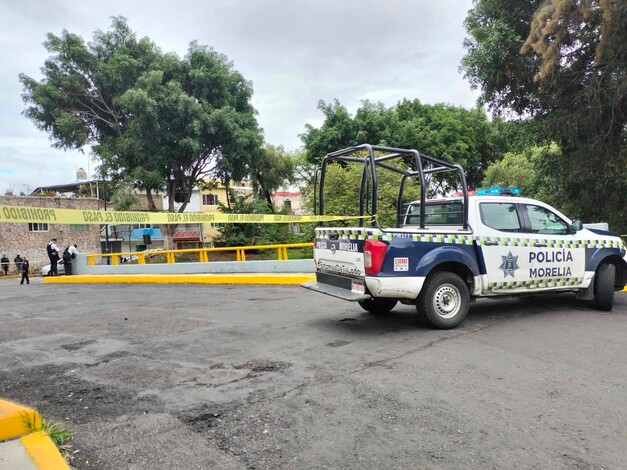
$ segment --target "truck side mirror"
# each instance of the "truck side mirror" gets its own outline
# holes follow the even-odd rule
[[[582,230],[583,226],[582,222],[579,220],[574,220],[571,226],[571,233],[575,233],[581,230]]]

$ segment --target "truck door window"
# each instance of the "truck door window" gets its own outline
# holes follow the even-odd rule
[[[515,205],[510,203],[481,203],[480,206],[481,221],[487,226],[500,231],[511,232],[521,232],[521,225],[517,213]]]
[[[543,234],[565,235],[569,233],[569,228],[568,224],[555,214],[549,210],[543,207],[532,205],[525,205],[528,217],[530,221],[532,233]]]

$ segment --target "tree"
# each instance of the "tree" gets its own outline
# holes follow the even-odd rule
[[[356,142],[356,131],[353,119],[346,108],[336,99],[333,104],[328,104],[321,100],[318,103],[318,109],[324,114],[324,121],[322,126],[318,129],[309,124],[305,126],[306,132],[300,136],[305,145],[308,160],[313,163],[320,163],[322,158],[326,153],[363,142]]]
[[[294,237],[288,224],[277,224],[232,223],[228,224],[221,224],[218,229],[220,234],[215,241],[219,244],[223,244],[226,246],[250,246],[267,244],[290,243]],[[232,190],[228,190],[231,192],[229,199],[231,202],[231,208],[221,203],[219,207],[220,212],[225,213],[250,214],[271,214],[273,211],[263,199],[255,199],[248,195],[235,195]]]
[[[498,113],[512,113],[532,119],[538,123],[539,139],[556,141],[563,151],[541,161],[542,172],[551,177],[554,189],[548,201],[587,221],[605,220],[618,230],[627,231],[627,208],[623,202],[627,191],[627,50],[624,37],[627,30],[627,3],[617,0],[557,0],[520,2],[513,0],[477,0],[465,21],[469,36],[464,43],[468,51],[462,62],[462,69],[473,86],[482,89],[482,100]]]
[[[129,178],[122,178],[117,181],[111,191],[111,196],[110,198],[116,210],[121,211],[128,211],[140,201],[136,194],[133,181]]]
[[[471,110],[445,104],[425,105],[417,100],[404,100],[391,108],[365,101],[352,117],[337,100],[332,105],[321,101],[318,106],[326,118],[319,129],[307,124],[305,133],[301,136],[311,162],[319,163],[326,153],[343,148],[364,143],[403,148],[414,148],[425,154],[450,162],[461,164],[466,171],[468,184],[475,188],[482,180],[485,169],[489,163],[498,159],[504,149],[498,147],[495,134],[484,112],[479,107]]]
[[[266,145],[263,150],[265,157],[254,162],[252,170],[253,189],[261,199],[265,200],[270,210],[274,211],[272,200],[272,193],[281,187],[287,184],[291,184],[295,179],[295,169],[296,161],[295,157],[285,151],[281,145],[277,147],[270,145]]]
[[[544,161],[561,155],[561,150],[557,144],[552,143],[545,146],[531,146],[519,152],[509,152],[504,155],[502,160],[493,163],[487,168],[483,182],[484,187],[500,186],[507,187],[519,187],[523,196],[543,199],[550,198],[550,182],[539,169],[544,165]]]
[[[50,55],[42,69],[43,78],[40,82],[22,73],[20,79],[24,87],[24,100],[29,105],[25,113],[40,129],[50,133],[54,147],[72,149],[90,145],[93,153],[102,163],[102,171],[113,180],[131,176],[137,188],[146,191],[150,209],[157,211],[154,196],[163,191],[168,197],[170,213],[175,211],[175,202],[180,202],[179,211],[184,211],[190,199],[193,188],[208,178],[218,178],[226,182],[245,177],[256,160],[262,157],[262,138],[251,103],[252,85],[237,72],[225,56],[193,42],[183,60],[173,54],[164,54],[147,38],[138,39],[122,17],[113,18],[111,29],[106,32],[96,31],[92,42],[88,44],[80,37],[65,31],[59,36],[48,34],[45,46]],[[170,247],[175,226],[163,226],[165,245]]]

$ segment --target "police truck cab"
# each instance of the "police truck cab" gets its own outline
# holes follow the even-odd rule
[[[325,199],[325,178],[330,165],[363,164],[362,181],[355,207],[359,208],[356,226],[317,227],[314,243],[316,281],[302,285],[309,289],[358,303],[366,311],[377,314],[390,312],[398,303],[411,304],[436,328],[446,329],[458,326],[467,316],[470,301],[475,298],[520,295],[543,292],[571,292],[602,310],[612,310],[615,291],[622,290],[627,281],[627,246],[618,235],[597,224],[585,226],[578,220],[573,221],[554,208],[540,201],[523,197],[517,188],[494,188],[472,192],[467,191],[464,170],[460,167],[425,155],[415,150],[398,149],[364,144],[328,154],[323,160],[320,170],[316,205],[320,215],[324,215]],[[380,171],[391,171],[398,185],[393,226],[382,227],[379,200]],[[418,198],[406,202],[411,187]]]

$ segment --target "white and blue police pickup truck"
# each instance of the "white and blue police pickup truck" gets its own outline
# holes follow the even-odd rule
[[[540,292],[573,292],[580,298],[590,300],[597,309],[612,310],[615,291],[622,290],[627,281],[627,246],[617,234],[595,228],[587,228],[579,221],[573,221],[554,208],[540,201],[517,196],[518,190],[495,188],[472,195],[466,189],[463,171],[460,167],[423,155],[416,151],[364,145],[326,155],[321,168],[319,208],[322,215],[325,166],[334,161],[354,163],[365,160],[364,179],[359,203],[361,220],[370,222],[370,226],[346,227],[317,227],[314,243],[314,259],[316,267],[316,281],[304,284],[306,288],[358,303],[365,310],[372,313],[388,313],[399,303],[416,305],[417,309],[434,327],[443,329],[454,328],[465,319],[473,298],[536,294]],[[376,208],[377,179],[375,170],[378,166],[400,172],[405,179],[415,176],[425,188],[438,175],[451,171],[461,178],[461,196],[428,198],[423,190],[420,199],[403,205],[399,203],[396,227],[383,228],[377,225]],[[399,156],[403,165],[394,166],[389,161]]]

